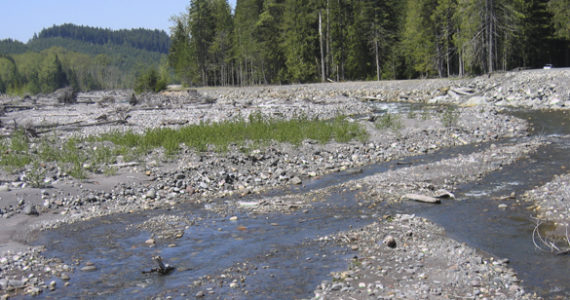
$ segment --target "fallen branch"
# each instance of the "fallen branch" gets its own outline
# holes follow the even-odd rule
[[[555,253],[557,255],[563,255],[570,254],[570,238],[568,232],[568,225],[566,225],[566,235],[565,233],[566,240],[567,244],[568,242],[568,247],[564,249],[560,249],[560,247],[553,241],[543,237],[540,233],[540,227],[543,223],[541,219],[535,218],[536,224],[533,230],[532,237],[532,241],[536,248],[542,251],[547,252]],[[536,241],[538,237],[538,242]]]

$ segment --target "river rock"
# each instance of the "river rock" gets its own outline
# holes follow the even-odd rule
[[[84,272],[91,272],[97,270],[96,266],[92,265],[89,265],[82,267],[80,270]]]
[[[156,197],[156,191],[153,189],[151,189],[146,192],[145,197],[148,199],[155,199]]]
[[[387,235],[383,240],[383,244],[391,248],[395,248],[397,244],[395,238],[391,235]]]
[[[292,178],[291,177],[290,183],[294,185],[298,185],[302,184],[302,180],[297,176],[296,176]]]
[[[39,213],[36,208],[36,206],[32,204],[29,204],[25,206],[23,210],[23,213],[27,215],[35,215],[35,216],[39,215]]]
[[[472,97],[467,101],[462,104],[463,106],[467,107],[478,106],[487,104],[487,101],[485,97],[483,96],[475,96],[473,97]]]
[[[93,193],[89,193],[86,199],[89,202],[96,202],[98,201],[98,197]]]

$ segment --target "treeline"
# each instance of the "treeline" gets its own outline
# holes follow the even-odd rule
[[[226,0],[192,0],[187,13],[178,18],[171,36],[169,63],[180,80],[188,85],[239,85],[304,82],[409,78],[478,74],[523,67],[540,67],[548,62],[557,66],[568,66],[570,49],[569,0],[302,0],[238,0],[233,14]]]
[[[149,69],[158,69],[161,65],[161,74],[168,75],[166,55],[157,51],[151,51],[135,48],[127,44],[116,44],[112,43],[96,44],[84,40],[59,37],[37,37],[25,44],[14,40],[0,40],[0,93],[17,94],[24,94],[49,93],[59,88],[70,85],[77,90],[86,91],[104,89],[133,88],[136,78],[148,72]]]
[[[121,30],[114,30],[75,25],[73,24],[65,24],[61,25],[55,26],[42,30],[39,34],[34,36],[33,40],[58,37],[75,40],[101,45],[109,44],[120,45],[126,45],[135,48],[153,52],[168,53],[170,42],[170,38],[164,31],[158,30],[139,29]]]

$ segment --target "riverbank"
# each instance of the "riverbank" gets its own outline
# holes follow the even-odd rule
[[[228,152],[201,152],[185,149],[173,159],[160,150],[153,151],[132,164],[118,165],[118,173],[113,176],[91,174],[87,180],[79,181],[63,174],[51,178],[47,188],[31,189],[21,175],[4,173],[0,187],[1,219],[0,293],[5,295],[49,293],[50,290],[72,288],[74,275],[79,267],[70,262],[41,256],[41,247],[28,248],[40,230],[54,229],[63,224],[86,221],[100,216],[168,208],[175,211],[183,204],[192,203],[213,211],[223,218],[230,218],[235,210],[254,214],[283,213],[310,210],[313,202],[323,201],[335,189],[360,190],[359,201],[372,210],[382,202],[399,202],[403,195],[411,193],[434,196],[442,189],[452,193],[456,184],[477,179],[532,152],[541,143],[540,139],[506,145],[500,144],[504,139],[528,136],[528,125],[525,121],[500,113],[507,105],[529,108],[569,109],[568,85],[569,70],[535,70],[468,79],[324,84],[275,87],[200,89],[193,91],[140,96],[139,104],[133,108],[127,101],[130,92],[105,92],[79,96],[80,103],[73,106],[58,106],[48,97],[25,100],[23,104],[31,109],[4,109],[2,133],[7,134],[13,129],[10,124],[25,124],[26,128],[60,128],[62,139],[74,135],[86,136],[114,130],[132,130],[140,132],[158,125],[172,128],[209,121],[214,122],[251,114],[259,111],[273,117],[293,118],[300,115],[325,119],[343,114],[367,129],[369,140],[321,144],[307,140],[298,147],[276,143],[244,152],[232,147]],[[361,253],[352,265],[359,270],[341,276],[342,286],[324,283],[314,295],[369,297],[382,295],[395,298],[419,295],[438,297],[443,296],[533,298],[524,292],[514,274],[501,259],[479,253],[444,236],[441,228],[417,217],[401,215],[382,219],[362,229],[362,236],[351,242]],[[302,186],[314,179],[340,172],[361,172],[362,168],[371,164],[430,154],[443,149],[486,143],[481,151],[380,173],[306,194],[258,198],[265,192],[290,186]],[[459,104],[460,108],[409,106],[405,112],[389,111],[383,115],[397,116],[381,126],[378,111],[370,104],[379,101],[392,101],[427,104]],[[393,235],[399,247],[385,256],[370,259],[370,252],[385,253],[380,243],[387,233]],[[419,267],[406,271],[404,265],[412,261]],[[445,270],[457,271],[458,277],[448,278]],[[409,236],[406,229],[415,224],[419,228]],[[322,238],[337,241],[341,233]],[[383,268],[387,261],[396,261],[389,269]],[[494,277],[500,278],[500,288],[491,281]],[[357,230],[341,234],[356,236]],[[426,259],[432,263],[419,266]]]

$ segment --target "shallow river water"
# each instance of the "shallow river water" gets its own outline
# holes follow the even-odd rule
[[[258,299],[281,298],[290,299],[311,297],[313,291],[322,280],[329,279],[331,271],[346,269],[348,258],[356,254],[351,251],[317,241],[319,237],[368,224],[381,215],[394,212],[416,213],[444,226],[449,236],[496,256],[507,259],[523,281],[524,287],[546,297],[554,295],[570,295],[570,261],[567,256],[556,256],[539,252],[535,249],[531,239],[533,224],[526,207],[508,203],[508,209],[497,209],[498,202],[493,197],[508,195],[512,192],[519,194],[549,181],[555,175],[563,172],[561,165],[567,165],[570,141],[560,136],[570,133],[568,115],[544,112],[530,114],[516,113],[526,118],[530,117],[536,133],[547,136],[552,143],[541,148],[537,153],[499,170],[474,183],[459,186],[456,195],[459,201],[446,201],[440,206],[428,206],[412,203],[381,207],[374,211],[358,206],[354,192],[335,192],[327,201],[314,203],[311,209],[288,214],[253,215],[235,213],[238,220],[233,221],[197,206],[186,204],[175,211],[162,210],[105,217],[86,222],[64,226],[60,229],[42,233],[36,243],[46,245],[45,256],[62,258],[67,264],[78,261],[79,265],[71,276],[71,286],[39,295],[48,299],[105,297],[112,298],[145,298],[166,295],[183,298],[193,297],[198,291],[208,291],[213,285],[194,286],[193,282],[209,276],[215,277],[228,269],[239,270],[248,279],[234,288],[216,289],[216,297]],[[292,188],[284,193],[305,192],[411,164],[422,164],[476,151],[488,145],[469,145],[367,167],[360,172],[334,174],[306,183],[303,188]],[[181,216],[195,223],[184,231],[182,238],[160,242],[152,248],[145,244],[151,233],[132,227],[160,214]],[[154,267],[150,257],[159,253],[166,261],[178,268],[169,276],[152,276],[140,272]],[[89,260],[98,268],[95,272],[83,272],[78,270]],[[210,282],[224,282],[223,286],[229,286],[223,277]],[[64,283],[54,277],[60,287]]]

